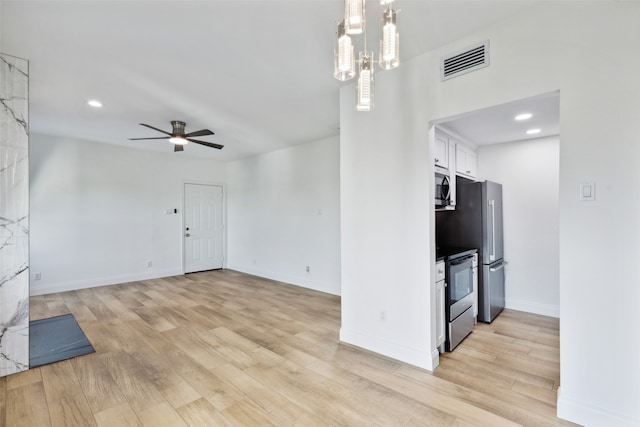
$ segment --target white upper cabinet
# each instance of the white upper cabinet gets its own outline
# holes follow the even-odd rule
[[[434,162],[436,166],[440,166],[446,169],[449,169],[449,138],[444,134],[437,129],[435,131],[435,143]]]
[[[473,179],[475,179],[477,175],[477,157],[475,151],[468,147],[457,142],[456,147],[456,157],[455,161],[457,174],[463,176]]]

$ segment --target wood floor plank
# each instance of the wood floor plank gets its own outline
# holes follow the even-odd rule
[[[175,368],[177,373],[192,387],[205,398],[210,401],[217,410],[221,411],[243,399],[243,394],[233,386],[226,384],[212,373],[204,366],[196,362],[184,353],[178,350],[174,350],[166,354]],[[222,365],[226,363],[222,361],[216,365]]]
[[[138,416],[144,427],[188,427],[188,425],[181,416],[177,413],[173,407],[166,402],[149,408],[138,414]]]
[[[75,358],[70,361],[82,390],[88,402],[91,409],[94,414],[126,402],[126,400],[124,396],[108,370],[99,358],[98,352],[97,353]]]
[[[4,427],[6,424],[6,414],[7,392],[7,381],[6,377],[1,377],[0,380],[0,427]]]
[[[134,307],[131,309],[144,321],[157,332],[163,332],[172,329],[176,328],[176,325],[172,324],[164,317],[158,314],[155,309],[144,306]]]
[[[38,382],[11,389],[7,391],[7,399],[6,422],[7,426],[33,426],[44,427],[51,426],[51,424],[48,410],[42,410],[47,407],[47,403],[44,388],[42,382]]]
[[[252,367],[244,371],[256,380],[268,386],[297,405],[318,416],[324,416],[327,423],[334,425],[365,424],[369,421],[365,414],[360,413],[347,405],[337,397],[335,393],[329,392],[327,383],[323,378],[291,362],[278,366],[269,368]],[[324,399],[313,399],[319,393],[323,393]]]
[[[105,366],[121,391],[126,400],[134,411],[138,413],[155,406],[165,401],[162,395],[156,388],[152,381],[145,375],[143,370],[138,364],[130,355],[124,352],[112,352],[101,355],[100,357]]]
[[[7,390],[10,390],[34,383],[41,383],[42,381],[41,368],[35,368],[15,374],[6,377],[6,384]]]
[[[43,383],[47,400],[50,404],[58,401],[67,396],[72,395],[80,391],[80,386],[72,366],[68,359],[63,361],[47,365],[41,367],[41,371]]]
[[[224,381],[231,384],[236,387],[255,403],[257,407],[261,408],[264,412],[271,414],[280,423],[287,425],[318,425],[322,423],[323,418],[316,416],[302,408],[252,377],[234,365],[228,364],[217,369],[213,372]]]
[[[355,374],[349,369],[319,360],[310,355],[289,347],[283,346],[276,351],[283,351],[288,360],[301,360],[305,367],[341,385],[341,389],[335,389],[336,395],[361,413],[365,413],[373,422],[379,425],[402,425],[409,421],[406,414],[413,414],[414,418],[421,420],[421,425],[437,427],[448,426],[453,422],[454,417],[431,407],[417,402],[408,396],[392,392],[381,382],[376,382],[366,377]],[[359,394],[351,392],[355,389],[360,390]],[[394,411],[388,411],[387,408],[394,408]]]
[[[84,322],[78,322],[85,335],[94,348],[97,353],[106,353],[112,351],[121,351],[122,349],[120,344],[109,331],[109,321],[102,322],[98,321],[88,321]]]
[[[128,403],[125,402],[96,413],[95,417],[98,427],[112,427],[116,426],[137,427],[143,427],[139,419]]]
[[[0,379],[0,427],[11,425],[119,426],[180,425],[202,426],[265,425],[290,426],[340,425],[460,427],[511,426],[572,426],[555,416],[559,373],[559,319],[505,309],[491,324],[479,323],[454,352],[441,355],[441,365],[433,373],[339,342],[340,297],[229,270],[219,270],[32,297],[32,320],[67,311],[73,313],[97,352]]]
[[[234,425],[211,405],[212,404],[205,399],[201,398],[199,399],[177,408],[177,411],[187,423],[189,426],[196,427],[220,426],[225,427],[233,427]]]
[[[123,321],[136,320],[140,318],[137,315],[123,304],[118,298],[113,295],[106,293],[97,295],[104,305],[116,315],[119,320]]]
[[[278,426],[277,420],[273,419],[268,413],[264,411],[252,401],[248,399],[239,401],[228,407],[222,412],[225,418],[229,419],[234,425],[241,426],[251,426],[255,425],[264,426]]]
[[[91,427],[97,425],[93,415],[86,399],[82,392],[77,392],[74,394],[68,394],[53,402],[49,401],[48,405],[51,422],[52,427]]]

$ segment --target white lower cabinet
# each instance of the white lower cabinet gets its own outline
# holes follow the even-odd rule
[[[446,338],[445,299],[446,286],[445,277],[445,263],[441,261],[436,263],[436,306],[436,347],[442,352],[444,352],[444,345]]]

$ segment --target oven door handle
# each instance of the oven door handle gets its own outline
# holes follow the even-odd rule
[[[473,259],[473,255],[469,255],[471,256],[467,256],[456,259],[449,261],[450,265],[458,265],[469,261]]]
[[[490,272],[494,272],[499,270],[505,267],[508,263],[506,262],[502,262],[499,266],[495,267],[489,269]]]

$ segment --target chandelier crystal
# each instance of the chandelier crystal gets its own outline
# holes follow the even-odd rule
[[[365,29],[365,0],[345,0],[345,25],[347,34],[355,35],[356,34],[362,34]]]
[[[337,35],[337,47],[334,52],[334,77],[341,81],[351,80],[355,75],[355,60],[354,49],[351,38],[346,32],[344,21],[338,24]]]
[[[399,64],[399,35],[396,28],[396,11],[389,6],[384,10],[383,15],[382,40],[380,42],[379,64],[383,69],[388,70],[397,67]]]
[[[356,73],[355,69],[354,40],[353,35],[363,34],[363,48],[360,52],[358,61],[359,69],[356,92],[356,111],[371,111],[374,107],[374,66],[376,60],[373,52],[367,50],[365,4],[366,0],[344,0],[344,20],[339,23],[336,34],[336,46],[334,50],[334,76],[337,80],[346,81],[354,78]],[[399,35],[396,22],[397,11],[392,8],[391,3],[395,0],[379,0],[383,8],[380,47],[378,63],[382,69],[387,70],[395,68],[399,65]]]
[[[374,106],[374,81],[373,52],[361,52],[359,60],[360,71],[357,85],[356,98],[356,111],[371,111]]]

